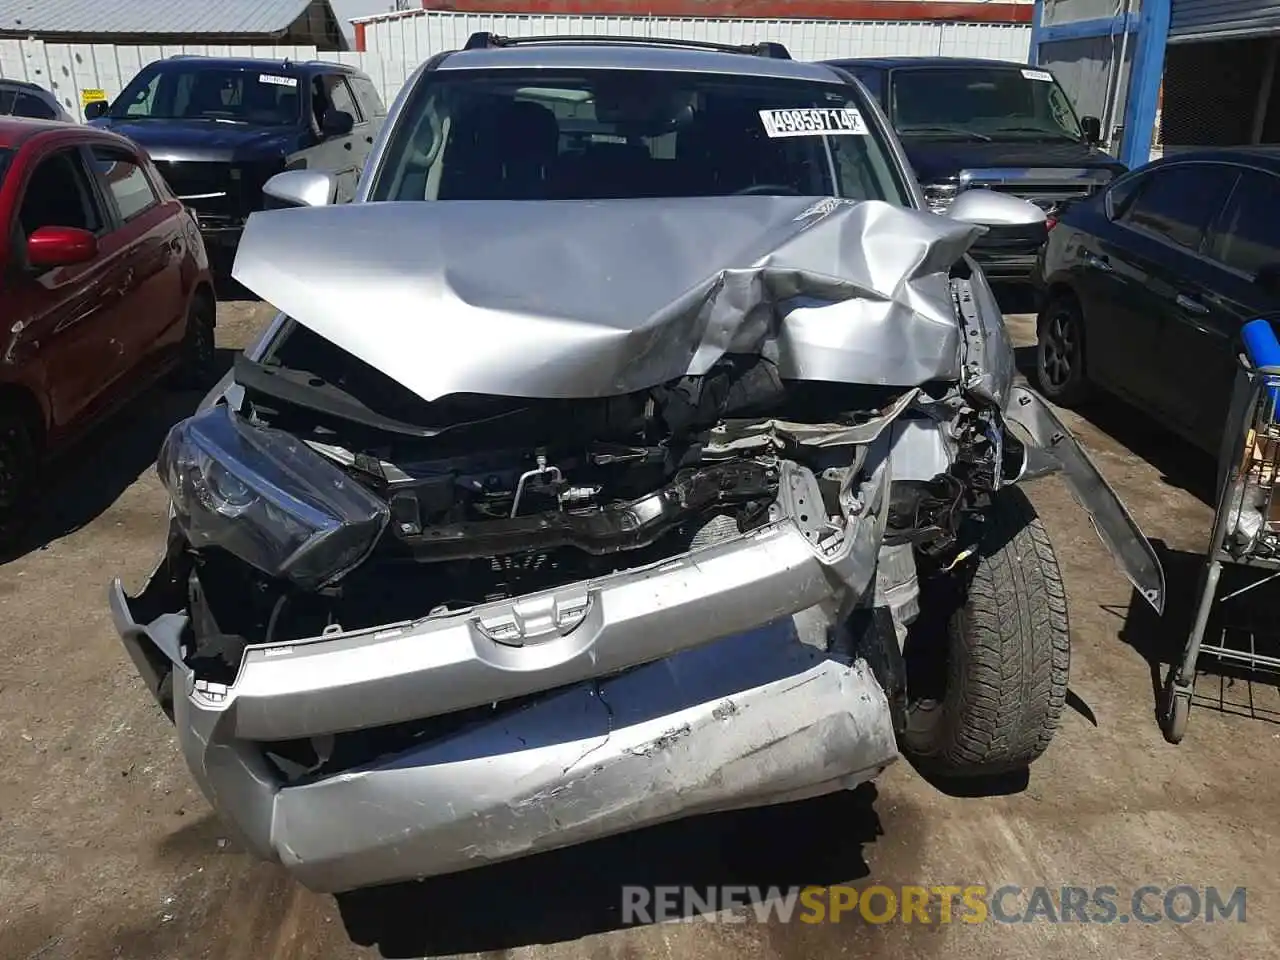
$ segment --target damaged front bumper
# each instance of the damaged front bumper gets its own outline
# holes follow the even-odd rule
[[[312,890],[335,891],[445,873],[572,844],[686,815],[817,795],[870,779],[898,756],[892,714],[880,683],[835,625],[847,622],[851,607],[872,587],[882,529],[877,501],[867,500],[867,512],[840,544],[816,544],[788,519],[663,562],[555,590],[410,623],[247,649],[232,685],[197,680],[182,656],[186,614],[162,612],[147,590],[131,600],[116,580],[109,594],[115,624],[138,669],[156,694],[171,674],[174,718],[185,760],[211,803],[256,855],[279,860]],[[533,695],[519,705],[336,773],[285,778],[266,755],[272,743],[415,721]]]

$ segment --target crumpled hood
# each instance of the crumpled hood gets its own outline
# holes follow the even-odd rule
[[[876,201],[857,203],[820,198],[738,197],[538,202],[472,201],[368,203],[256,213],[247,221],[232,275],[250,291],[429,401],[458,392],[549,398],[588,398],[641,390],[677,377],[703,374],[725,353],[759,353],[776,362],[782,377],[906,387],[961,376],[961,336],[946,272],[971,244],[981,228]]]

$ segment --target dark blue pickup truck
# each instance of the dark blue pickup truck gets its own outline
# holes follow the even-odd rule
[[[931,209],[942,213],[961,190],[983,188],[1010,193],[1040,205],[1051,218],[1060,206],[1094,193],[1127,168],[1099,147],[1100,123],[1096,117],[1078,117],[1072,103],[1049,70],[1006,61],[937,57],[835,59],[827,62],[857,77],[882,106],[902,143]],[[1044,226],[1031,227],[993,228],[974,246],[973,254],[992,280],[1029,281],[1044,234]]]

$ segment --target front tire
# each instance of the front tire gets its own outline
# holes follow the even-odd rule
[[[217,381],[217,360],[215,334],[215,306],[211,297],[197,294],[191,301],[180,351],[179,364],[173,375],[173,386],[178,389],[202,390],[210,387]]]
[[[1064,406],[1073,406],[1086,400],[1092,392],[1085,365],[1085,331],[1083,315],[1078,303],[1071,295],[1057,294],[1047,303],[1037,322],[1036,379],[1039,390],[1047,399]]]
[[[1021,772],[1044,753],[1056,732],[1067,697],[1070,649],[1066,594],[1054,549],[1031,503],[1017,487],[1000,490],[988,512],[983,535],[966,577],[944,574],[931,584],[922,613],[907,640],[907,691],[909,702],[903,749],[922,772],[943,777],[989,777]]]

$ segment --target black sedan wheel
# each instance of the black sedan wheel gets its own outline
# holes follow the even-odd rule
[[[1059,297],[1049,302],[1039,317],[1036,373],[1040,392],[1054,402],[1069,406],[1087,398],[1089,390],[1084,361],[1084,323],[1079,307],[1073,298]]]

